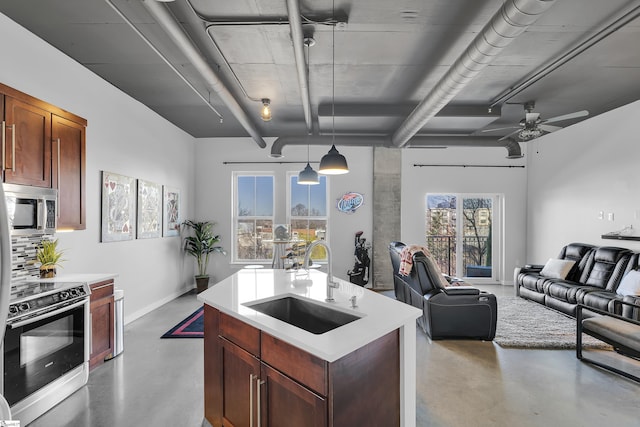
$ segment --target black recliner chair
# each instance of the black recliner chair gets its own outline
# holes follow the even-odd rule
[[[491,340],[495,337],[497,316],[497,303],[494,295],[469,286],[457,286],[445,287],[438,276],[442,274],[434,261],[420,252],[415,253],[413,257],[413,265],[409,276],[403,276],[399,274],[402,250],[406,246],[400,242],[391,242],[389,249],[393,270],[394,287],[396,298],[401,301],[423,310],[423,315],[417,319],[417,323],[431,339],[457,338]]]

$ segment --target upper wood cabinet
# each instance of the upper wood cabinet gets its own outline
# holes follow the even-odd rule
[[[4,182],[9,183],[54,188],[58,190],[58,229],[86,229],[86,215],[85,202],[86,198],[85,177],[86,120],[80,117],[9,87],[0,84],[0,117],[2,121],[2,169]]]
[[[28,185],[43,187],[51,187],[51,113],[28,102],[5,95],[5,112],[3,126],[2,144],[4,149],[3,158],[4,181],[8,183]]]
[[[53,143],[52,164],[52,187],[58,189],[58,198],[59,204],[57,229],[86,229],[85,190],[85,137],[86,129],[83,125],[53,114],[52,119],[52,139]]]

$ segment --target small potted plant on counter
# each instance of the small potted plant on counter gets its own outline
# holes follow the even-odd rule
[[[63,251],[57,249],[58,241],[57,239],[54,240],[43,240],[40,246],[37,250],[36,255],[37,260],[41,263],[40,268],[40,278],[52,278],[56,276],[56,268],[63,261],[62,257]]]
[[[185,251],[197,259],[198,273],[195,277],[198,293],[207,290],[210,278],[207,272],[210,254],[216,252],[226,255],[226,251],[220,246],[215,245],[220,241],[219,235],[214,235],[213,230],[214,222],[208,221],[197,221],[187,220],[182,223],[193,231],[193,235],[185,237]]]

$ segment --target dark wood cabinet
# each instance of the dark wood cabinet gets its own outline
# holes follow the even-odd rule
[[[86,211],[85,202],[86,198],[85,177],[86,173],[85,169],[86,165],[85,152],[86,139],[85,134],[87,129],[84,125],[53,114],[52,119],[52,139],[53,143],[52,166],[52,186],[58,190],[58,199],[59,203],[57,229],[86,229]]]
[[[51,187],[51,113],[33,103],[5,95],[5,111],[2,136],[4,149],[3,160],[4,182],[15,184],[29,185],[43,187]]]
[[[90,347],[90,369],[92,369],[113,356],[114,346],[114,284],[113,280],[108,280],[89,285],[91,289],[90,304],[91,334]]]
[[[311,427],[348,427],[364,425],[400,426],[400,376],[399,335],[397,330],[390,333],[333,362],[328,362],[209,306],[205,305],[205,417],[213,427],[251,427],[260,425],[270,427],[306,426]]]
[[[86,190],[85,185],[86,165],[86,120],[78,116],[4,85],[0,84],[0,117],[2,121],[2,163],[3,181],[9,183],[58,189],[58,229],[73,229],[77,230],[86,228]]]

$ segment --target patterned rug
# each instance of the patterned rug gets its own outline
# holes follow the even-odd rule
[[[204,316],[203,318],[204,311],[202,306],[186,318],[161,336],[161,338],[204,338]]]
[[[498,309],[495,342],[503,347],[514,348],[563,349],[576,349],[576,322],[575,318],[570,317],[537,303],[515,296],[498,296],[497,301]],[[583,334],[583,348],[610,348],[610,346],[587,335]]]

